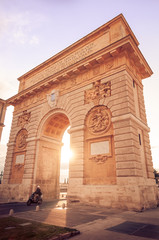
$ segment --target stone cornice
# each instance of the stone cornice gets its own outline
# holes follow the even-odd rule
[[[0,98],[0,103],[1,103],[5,104],[6,102],[6,100]]]
[[[125,25],[127,29],[128,35],[131,35],[134,41],[137,46],[139,45],[139,43],[135,36],[126,20],[122,14],[120,14],[114,18],[98,28],[90,33],[73,44],[63,50],[57,54],[47,60],[41,64],[37,66],[25,74],[18,78],[18,80],[20,80],[26,77],[27,77],[42,68],[46,68],[45,67],[53,62],[58,59],[59,60],[64,55],[68,56],[66,55],[71,52],[75,49],[77,49],[80,45],[80,47],[88,41],[88,42],[93,38],[99,37],[99,34],[101,34],[109,29],[112,25],[118,21],[121,21]]]
[[[71,134],[75,132],[82,131],[86,128],[85,127],[84,125],[80,125],[82,126],[72,127],[66,131],[69,132],[67,133]]]
[[[104,62],[113,57],[117,57],[118,56],[125,51],[129,56],[130,57],[131,55],[131,60],[134,61],[134,65],[138,70],[139,73],[140,71],[141,79],[148,77],[152,74],[152,71],[146,61],[141,52],[138,48],[131,35],[129,35],[109,45],[87,57],[78,62],[75,63],[44,79],[30,87],[20,92],[14,96],[5,101],[8,103],[6,104],[10,104],[14,105],[18,102],[22,101],[25,98],[36,94],[42,90],[43,90],[50,87],[51,86],[59,84],[62,81],[64,81],[74,76],[76,76],[82,72],[95,67],[96,66]]]
[[[112,117],[112,122],[114,123],[120,121],[129,120],[129,119],[135,122],[143,129],[149,132],[150,130],[150,129],[143,121],[132,114],[130,113],[120,116]]]
[[[63,146],[63,143],[59,140],[54,138],[54,139],[48,136],[40,136],[42,137],[35,139],[38,141],[45,141],[56,144],[56,145]]]
[[[136,67],[140,68],[140,74],[142,75],[142,79],[149,77],[153,74],[152,70],[151,69],[143,55],[140,50],[134,43],[132,40],[132,38],[130,38],[129,43],[127,46],[125,44],[125,49],[126,47],[129,54],[129,58],[133,59],[134,61],[135,64],[136,62]]]

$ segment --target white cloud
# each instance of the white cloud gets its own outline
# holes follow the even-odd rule
[[[31,40],[28,42],[32,45],[38,45],[39,44],[39,40],[37,36],[32,36]]]
[[[4,14],[0,16],[0,34],[1,38],[5,38],[8,41],[12,43],[19,44],[31,44],[31,45],[40,43],[39,42],[39,40],[35,33],[33,29],[32,18],[29,12],[25,12],[16,14],[12,15],[6,16]],[[34,26],[36,26],[35,23]]]
[[[24,33],[22,29],[18,29],[17,31],[13,32],[13,38],[10,39],[10,42],[14,42],[24,44],[27,42],[27,37],[25,33]]]

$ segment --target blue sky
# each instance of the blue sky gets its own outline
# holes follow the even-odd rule
[[[159,86],[159,63],[158,59],[159,51],[159,0],[97,0],[26,0],[0,0],[0,98],[6,99],[12,96],[18,92],[18,83],[17,78],[44,61],[94,30],[121,13],[123,14],[135,35],[140,43],[139,47],[154,73],[150,78],[143,80],[144,88],[144,93],[146,109],[148,124],[151,130],[150,137],[154,167],[159,168],[159,143],[158,139],[159,133],[159,112],[157,106],[159,102],[159,96],[158,92]],[[3,132],[2,140],[1,144],[5,144],[8,140],[8,134],[10,123],[10,111],[8,111],[5,122],[6,126]]]

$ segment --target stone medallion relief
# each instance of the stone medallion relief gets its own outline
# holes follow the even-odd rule
[[[24,129],[20,130],[20,131],[17,136],[16,139],[16,148],[19,150],[24,150],[22,149],[26,148],[26,144],[27,132],[25,129]]]
[[[87,127],[90,132],[90,133],[95,134],[101,134],[105,132],[109,129],[111,122],[111,117],[110,113],[105,106],[100,106],[93,108],[89,114],[88,118],[87,119]]]

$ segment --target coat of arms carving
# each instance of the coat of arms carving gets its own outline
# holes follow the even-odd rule
[[[17,125],[23,127],[24,127],[24,125],[28,123],[30,121],[31,113],[32,112],[27,112],[27,110],[23,111],[23,114],[20,116],[19,116]]]
[[[100,82],[100,80],[93,83],[93,88],[85,91],[85,103],[95,102],[93,103],[96,105],[98,105],[100,100],[101,99],[111,96],[111,83],[110,81],[102,84]]]
[[[47,94],[47,98],[49,106],[52,108],[56,106],[57,106],[58,97],[59,95],[59,91],[58,90],[54,90],[49,94]]]

